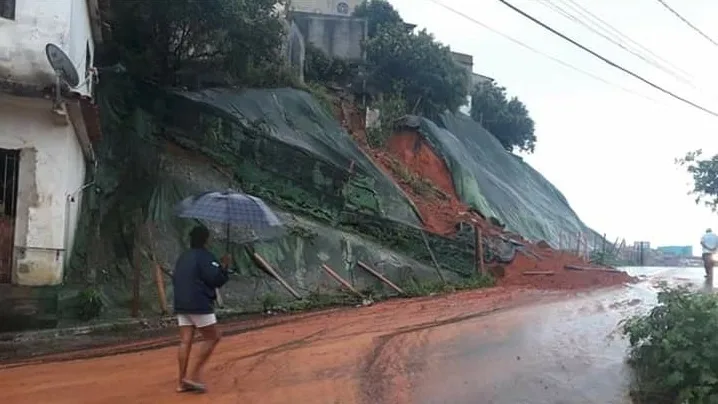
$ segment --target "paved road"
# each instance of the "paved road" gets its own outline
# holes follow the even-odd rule
[[[625,403],[628,374],[624,365],[625,341],[609,337],[621,319],[638,310],[645,310],[654,303],[656,282],[702,282],[701,269],[644,269],[632,271],[645,277],[636,285],[569,297],[547,293],[498,290],[478,291],[437,298],[390,302],[372,307],[333,312],[224,338],[209,366],[207,377],[211,391],[204,397],[174,394],[174,349],[164,349],[78,361],[27,366],[0,370],[0,388],[4,403],[213,403],[400,404],[404,403],[587,404]]]

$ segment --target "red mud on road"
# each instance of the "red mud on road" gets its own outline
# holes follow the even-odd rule
[[[425,342],[423,330],[482,316],[499,310],[524,304],[557,299],[566,295],[519,289],[494,288],[489,290],[473,291],[438,297],[407,300],[397,300],[359,309],[336,311],[305,316],[302,321],[293,321],[243,332],[223,339],[209,364],[205,374],[210,392],[204,396],[181,395],[174,392],[176,367],[174,347],[92,359],[32,365],[0,369],[0,387],[4,402],[20,404],[52,403],[59,404],[92,403],[291,403],[316,404],[335,403],[399,404],[411,402],[410,394],[418,380],[414,377]]]

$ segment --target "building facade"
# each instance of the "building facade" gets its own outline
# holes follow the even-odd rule
[[[327,15],[344,16],[351,16],[356,8],[358,6],[363,3],[364,0],[291,0],[289,4],[289,9],[295,11]]]
[[[0,0],[0,284],[28,287],[52,286],[62,283],[64,265],[72,250],[85,181],[87,167],[94,163],[91,138],[99,130],[92,118],[91,101],[95,74],[93,67],[95,44],[101,41],[100,28],[96,0]],[[80,78],[80,84],[74,89],[62,84],[59,94],[56,88],[57,76],[46,57],[45,46],[51,43],[62,49],[72,61]]]

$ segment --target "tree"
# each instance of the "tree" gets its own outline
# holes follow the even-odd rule
[[[404,23],[400,15],[387,0],[370,0],[364,2],[355,8],[353,15],[360,18],[366,18],[368,23],[368,37],[372,38],[376,36],[380,26],[392,26]]]
[[[682,158],[676,160],[677,164],[686,167],[688,173],[692,175],[694,182],[693,189],[690,193],[696,196],[696,203],[702,202],[714,211],[718,211],[718,155],[708,158],[703,158],[702,150],[697,150],[688,153]]]
[[[387,2],[375,0],[369,3],[367,17],[371,26],[373,20],[377,28],[374,36],[370,37],[366,44],[367,59],[369,66],[370,85],[382,93],[395,93],[405,100],[408,107],[430,117],[446,111],[456,111],[461,105],[465,104],[469,78],[467,72],[454,61],[449,48],[436,41],[433,36],[425,30],[415,33],[409,31],[402,21],[385,15],[394,15],[386,9],[394,10]]]
[[[492,82],[479,84],[475,87],[472,93],[471,115],[473,119],[479,122],[491,133],[497,138],[507,151],[512,152],[517,148],[522,151],[532,153],[535,149],[534,121],[530,116],[526,107],[517,97],[507,98],[506,89]]]
[[[281,70],[281,49],[284,33],[282,22],[276,10],[277,0],[124,0],[111,2],[109,20],[111,35],[109,54],[125,66],[133,76],[154,81],[163,85],[179,85],[185,75],[191,77],[197,73],[211,72],[232,82],[241,82],[256,78],[258,71],[265,75]]]

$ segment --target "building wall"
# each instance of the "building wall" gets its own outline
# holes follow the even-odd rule
[[[330,15],[351,15],[356,7],[361,4],[364,0],[291,0],[290,6],[290,10],[312,13],[316,13]],[[340,13],[340,3],[345,3],[348,13],[344,14]]]
[[[71,124],[58,124],[57,117],[52,114],[49,101],[29,98],[13,98],[6,96],[0,98],[0,149],[20,149],[20,172],[18,180],[17,210],[14,248],[15,269],[12,283],[29,286],[52,285],[61,283],[63,276],[62,270],[67,246],[71,244],[79,210],[79,201],[70,205],[69,218],[66,212],[67,195],[77,190],[84,182],[85,172],[83,154]]]
[[[46,44],[53,43],[65,51],[73,61],[82,81],[85,76],[86,49],[89,42],[91,53],[94,53],[94,49],[86,0],[16,0],[15,20],[0,19],[0,80],[31,85],[45,86],[54,83],[54,73],[47,59],[45,52]],[[86,95],[88,90],[86,86],[78,91]]]
[[[312,44],[331,56],[349,60],[363,60],[362,44],[367,34],[367,25],[366,20],[349,17],[322,15],[300,12],[294,12],[291,17],[304,37],[305,41]]]

